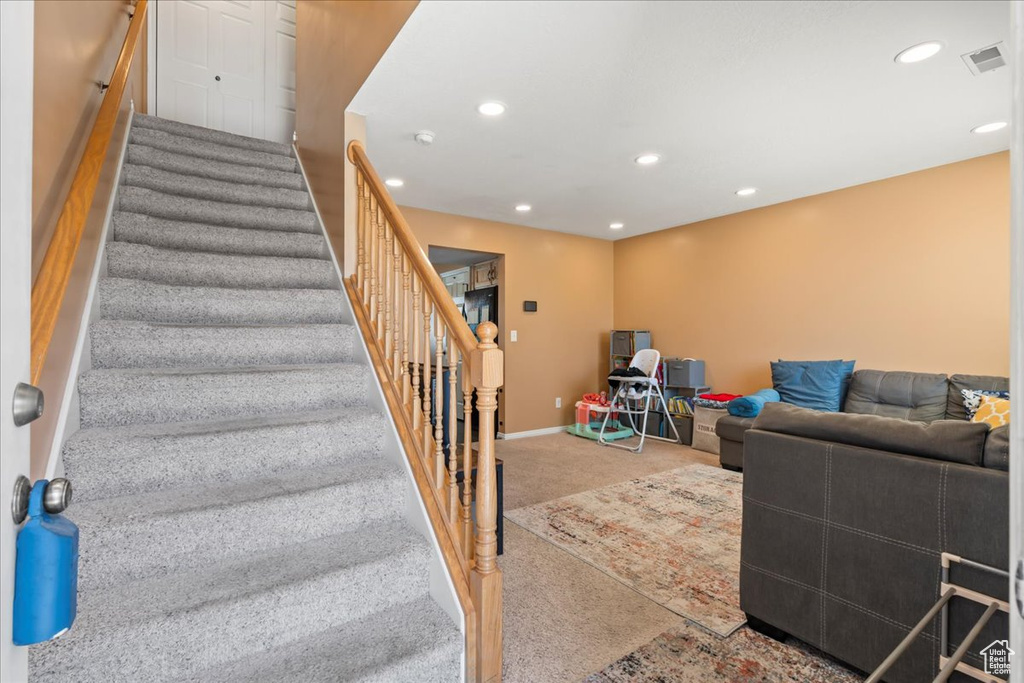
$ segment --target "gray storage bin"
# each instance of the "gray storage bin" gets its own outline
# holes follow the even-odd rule
[[[614,356],[626,356],[631,357],[638,351],[651,348],[651,336],[649,331],[635,330],[613,330],[611,333],[611,354]]]
[[[671,387],[704,387],[705,379],[705,362],[701,360],[687,360],[675,358],[665,360],[665,385]]]
[[[628,331],[613,331],[611,343],[612,354],[620,356],[630,356],[633,354],[632,347],[632,332]]]
[[[663,414],[649,410],[647,418],[647,425],[644,433],[653,436],[662,436],[662,430]],[[637,432],[643,427],[643,414],[639,415],[634,415],[633,418]]]
[[[693,417],[689,415],[674,415],[670,417],[674,423],[679,434],[681,444],[688,446],[692,444],[693,422]],[[666,423],[664,436],[671,439],[675,436],[670,427]]]

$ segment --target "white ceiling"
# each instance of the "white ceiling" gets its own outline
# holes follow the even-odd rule
[[[974,77],[959,55],[1009,39],[1008,1],[921,2],[516,2],[422,2],[349,107],[367,117],[369,155],[383,176],[404,178],[406,186],[391,191],[399,204],[614,240],[1008,149],[1009,130],[978,136],[971,127],[1010,117],[1010,67]],[[910,66],[893,63],[898,51],[928,40],[941,40],[946,47],[934,58]],[[493,98],[509,105],[505,115],[492,119],[476,113],[477,104]],[[660,164],[638,167],[632,159],[648,150],[662,154]],[[438,135],[432,147],[417,145],[412,135],[426,128]],[[753,197],[737,198],[734,190],[750,185],[760,189]],[[528,215],[513,210],[519,202],[533,205]],[[624,230],[609,230],[612,221],[625,222]]]

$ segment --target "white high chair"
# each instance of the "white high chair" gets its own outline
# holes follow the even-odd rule
[[[618,386],[611,398],[609,410],[605,415],[599,435],[598,442],[603,445],[615,447],[637,453],[641,453],[646,437],[665,442],[678,443],[680,438],[677,428],[668,411],[667,404],[657,378],[657,370],[660,363],[660,352],[653,349],[645,349],[637,352],[632,359],[629,366],[643,372],[644,376],[625,377],[609,376],[609,382],[618,382]],[[634,432],[639,432],[640,441],[636,447],[605,440],[604,433],[610,416],[613,411],[626,416],[630,426]],[[646,428],[652,400],[660,401],[662,413],[675,434],[675,439],[646,434]],[[633,420],[633,416],[643,415],[642,427],[638,430]],[[642,401],[642,410],[629,405],[629,401]]]

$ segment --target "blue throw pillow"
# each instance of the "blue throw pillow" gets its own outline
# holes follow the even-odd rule
[[[806,408],[830,412],[838,412],[841,406],[844,381],[844,373],[847,363],[840,360],[834,361],[780,361],[771,363],[773,386],[784,402]]]

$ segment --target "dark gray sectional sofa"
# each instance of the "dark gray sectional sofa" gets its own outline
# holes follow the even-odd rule
[[[744,473],[741,566],[741,605],[754,627],[777,636],[784,631],[863,671],[873,671],[939,597],[940,553],[944,551],[1005,570],[1008,566],[1009,538],[1008,428],[993,429],[966,421],[960,388],[1008,389],[1005,378],[860,371],[854,375],[843,413],[825,413],[783,404],[771,404],[747,427],[718,423],[726,466],[725,438],[736,434]],[[885,678],[888,682],[907,683],[930,680],[938,673],[939,621],[937,617]],[[954,565],[952,581],[1007,601],[1008,580]],[[951,609],[950,650],[951,654],[983,610],[980,605],[956,598]],[[1007,636],[1007,615],[998,612],[973,646],[965,662],[981,668],[980,648]]]

